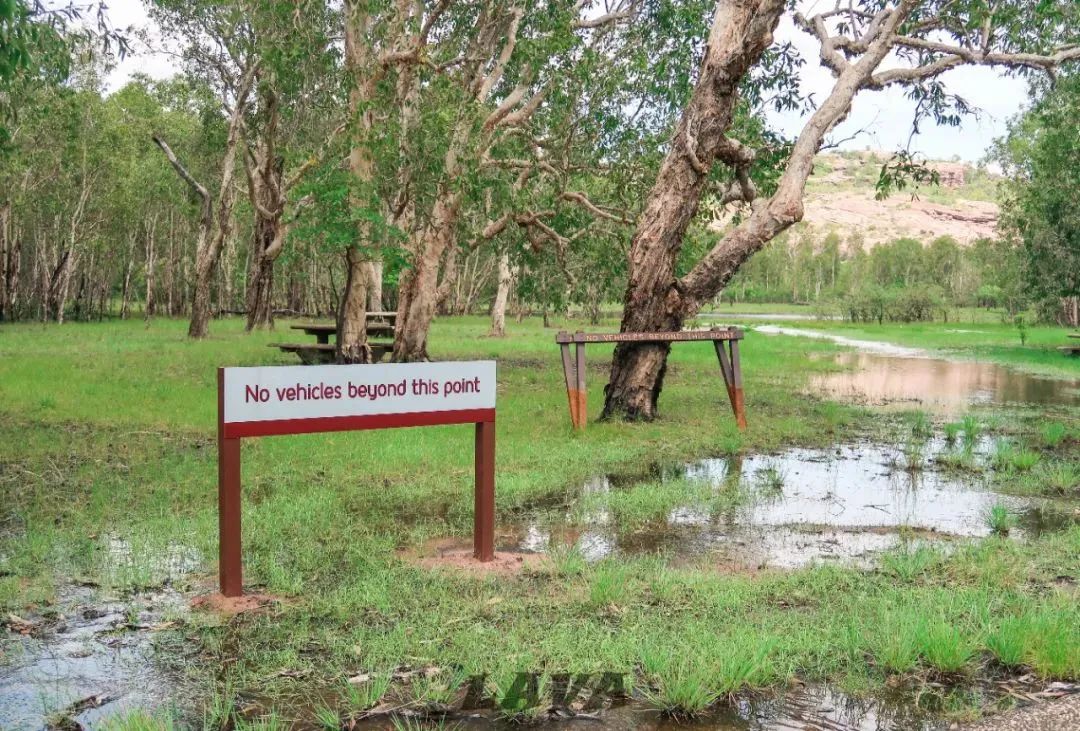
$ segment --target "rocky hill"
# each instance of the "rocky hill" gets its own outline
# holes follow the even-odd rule
[[[836,231],[849,241],[860,236],[866,247],[905,236],[927,242],[947,234],[962,244],[994,235],[999,213],[995,200],[998,179],[984,169],[960,162],[930,162],[930,166],[939,172],[941,184],[895,193],[884,201],[874,200],[875,186],[882,165],[890,156],[886,153],[868,151],[825,154],[818,157],[813,175],[808,184],[804,223],[816,231]]]

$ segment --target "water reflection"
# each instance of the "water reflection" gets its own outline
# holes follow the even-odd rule
[[[1050,500],[994,494],[979,480],[933,470],[907,470],[900,466],[906,459],[899,448],[877,445],[847,445],[826,450],[793,449],[778,455],[704,460],[676,469],[653,470],[643,489],[660,490],[680,479],[707,486],[706,494],[730,494],[733,489],[744,499],[678,505],[659,514],[631,520],[615,514],[603,497],[634,488],[631,478],[597,477],[585,485],[581,504],[569,514],[510,527],[502,536],[521,550],[546,551],[556,546],[574,546],[588,559],[658,552],[684,557],[709,556],[710,560],[748,568],[777,567],[790,568],[827,560],[869,565],[875,554],[907,540],[920,541],[989,535],[986,516],[993,505],[1002,504],[1019,516],[1018,537],[1028,537],[1066,525],[1074,519]],[[948,448],[938,441],[926,445],[925,459]]]
[[[825,332],[775,326],[761,326],[756,331],[768,334],[781,334],[829,340],[856,349],[835,355],[836,361],[845,371],[815,376],[809,385],[813,392],[875,406],[919,407],[944,415],[954,415],[973,405],[1020,405],[1027,404],[1080,406],[1080,381],[1042,377],[1017,371],[992,363],[969,361],[954,361],[929,357],[926,351],[874,341],[857,340]]]
[[[1043,378],[1015,371],[990,363],[949,361],[927,358],[891,357],[862,352],[848,352],[836,355],[836,362],[852,370],[814,377],[810,383],[814,391],[871,405],[882,406],[898,405],[907,408],[916,405],[941,414],[952,415],[971,405],[1010,405],[1027,404],[1080,406],[1080,384],[1074,381]]]

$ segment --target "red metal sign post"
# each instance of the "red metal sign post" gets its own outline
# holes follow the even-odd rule
[[[241,527],[241,439],[246,437],[471,423],[475,424],[474,557],[483,563],[494,559],[495,453],[494,362],[368,366],[337,366],[218,369],[218,428],[219,576],[221,594],[228,598],[243,595]],[[228,384],[229,372],[237,373],[238,383]],[[365,377],[357,386],[350,378],[356,374]],[[281,386],[277,383],[298,383],[294,386]]]

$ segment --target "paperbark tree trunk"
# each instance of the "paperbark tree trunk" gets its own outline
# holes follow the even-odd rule
[[[276,260],[283,249],[288,227],[283,220],[284,203],[279,192],[282,186],[283,160],[279,159],[268,162],[260,161],[260,172],[249,173],[252,197],[255,202],[255,219],[245,298],[246,320],[245,330],[273,327],[273,273]],[[263,155],[273,155],[272,150],[265,150]]]
[[[9,321],[14,319],[14,311],[20,268],[20,250],[12,234],[10,202],[5,201],[0,207],[0,321]]]
[[[222,163],[220,185],[217,203],[217,226],[214,232],[214,207],[209,191],[191,175],[164,141],[156,134],[152,139],[162,150],[178,175],[187,183],[202,201],[191,298],[191,315],[188,332],[190,338],[199,339],[207,337],[211,315],[211,289],[222,250],[232,231],[232,210],[235,199],[234,184],[237,149],[246,105],[258,64],[254,62],[246,71],[240,85],[230,119]]]
[[[156,256],[155,237],[157,220],[156,216],[151,219],[146,231],[145,266],[144,272],[146,288],[145,295],[144,318],[148,324],[155,312],[156,304],[154,291],[155,287]]]
[[[371,311],[382,311],[384,306],[383,303],[383,279],[384,267],[382,259],[373,259],[370,263],[371,280],[369,284],[369,298],[368,309]]]
[[[198,339],[206,337],[211,316],[211,291],[215,268],[216,258],[212,258],[207,250],[203,249],[196,257],[195,271],[192,289],[191,314],[189,322],[188,337]]]
[[[453,302],[458,276],[458,269],[459,247],[452,247],[446,254],[442,269],[442,276],[438,285],[437,298],[437,315],[453,315]]]
[[[254,254],[251,259],[245,297],[246,321],[245,329],[249,331],[259,328],[273,328],[272,292],[273,288],[273,260],[262,254]],[[257,232],[256,236],[260,241],[264,234]]]
[[[492,308],[492,317],[491,336],[496,337],[505,337],[505,321],[507,304],[513,282],[512,272],[509,260],[509,254],[505,251],[500,254],[498,262],[498,281],[496,293]]]
[[[375,198],[373,193],[375,164],[370,146],[374,122],[372,104],[376,94],[378,69],[370,35],[371,17],[368,5],[357,0],[345,0],[345,55],[347,67],[354,80],[349,97],[350,119],[354,120],[353,138],[348,165],[360,192],[353,194],[353,205],[358,208],[368,206]],[[360,249],[373,245],[371,225],[362,220],[357,224],[356,241],[346,249],[346,282],[339,301],[337,323],[337,359],[339,363],[371,363],[371,350],[367,343],[366,327],[368,300],[374,274],[369,256]]]
[[[399,302],[393,356],[395,362],[415,362],[428,360],[427,343],[428,334],[435,312],[438,296],[438,271],[443,252],[451,245],[456,245],[455,239],[456,225],[461,202],[461,195],[459,191],[443,189],[434,205],[430,221],[424,228],[415,252],[416,256],[412,268],[403,280],[399,293]]]
[[[629,277],[620,332],[680,331],[685,316],[675,289],[675,265],[685,232],[698,209],[709,171],[720,151],[736,110],[738,84],[772,41],[772,33],[784,8],[784,0],[721,0],[717,7],[698,82],[677,129],[640,218],[630,249]],[[620,343],[615,350],[602,418],[651,419],[655,417],[657,400],[662,387],[670,345],[653,343]]]
[[[346,251],[346,261],[347,279],[340,303],[337,321],[337,362],[347,364],[368,363],[372,361],[371,349],[367,342],[366,319],[366,310],[370,284],[373,274],[371,262],[365,259],[357,247],[353,246]]]
[[[134,248],[137,231],[129,236],[122,286],[122,302],[120,315],[123,320],[128,319],[130,312],[131,282],[134,265]]]
[[[76,255],[71,248],[65,248],[60,254],[59,259],[49,279],[46,310],[48,316],[58,324],[63,324],[65,317],[65,312]]]

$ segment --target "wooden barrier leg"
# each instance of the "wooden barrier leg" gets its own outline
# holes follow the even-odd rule
[[[243,595],[243,587],[241,535],[241,440],[237,438],[225,438],[223,420],[224,377],[223,370],[219,369],[219,410],[218,433],[219,482],[218,489],[219,511],[219,581],[221,593],[226,597],[237,597]]]
[[[495,480],[494,476],[495,458],[495,421],[475,423],[475,484],[474,507],[474,557],[481,562],[493,561],[495,557],[494,539],[495,523]]]
[[[575,429],[578,424],[577,410],[578,402],[576,396],[577,385],[576,387],[577,378],[571,357],[569,343],[561,343],[560,347],[564,372],[564,376],[572,424]]]
[[[740,357],[739,352],[739,345],[737,340],[730,340],[733,393],[734,397],[733,404],[737,425],[740,430],[744,430],[747,428]]]
[[[731,407],[737,419],[738,415],[738,411],[736,405],[736,397],[734,387],[734,376],[731,361],[729,357],[723,341],[714,341],[714,347],[717,354]]]
[[[586,374],[585,353],[585,342],[575,342],[575,351],[577,391],[576,395],[577,401],[577,420],[575,427],[579,429],[584,429],[587,421],[587,404],[586,385],[585,378]]]

